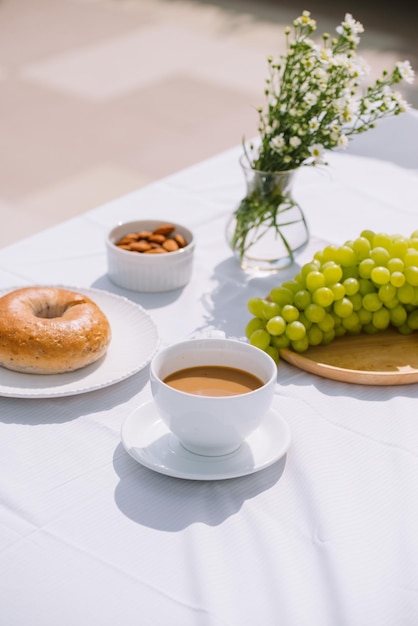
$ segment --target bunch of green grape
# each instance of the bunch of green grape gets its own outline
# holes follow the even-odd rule
[[[418,229],[408,237],[364,230],[359,237],[340,246],[329,245],[316,253],[311,261],[302,266],[300,271],[293,279],[273,288],[266,298],[253,297],[248,302],[248,309],[252,317],[245,328],[246,336],[251,344],[269,353],[275,361],[279,361],[279,349],[290,348],[297,352],[305,352],[310,346],[327,345],[336,338],[348,334],[375,333],[394,326],[401,334],[408,334],[418,329]]]

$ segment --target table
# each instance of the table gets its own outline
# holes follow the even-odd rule
[[[47,398],[0,398],[0,623],[9,626],[279,626],[415,626],[418,622],[418,386],[388,387],[357,386],[314,376],[280,361],[274,405],[288,423],[293,438],[287,454],[268,468],[245,477],[215,481],[181,480],[153,472],[131,459],[121,444],[120,431],[125,419],[139,404],[150,399],[147,368],[117,384],[76,396]],[[295,275],[297,265],[271,277],[252,277],[242,273],[224,241],[225,220],[245,190],[237,159],[242,151],[238,147],[0,251],[0,288],[38,283],[97,288],[126,297],[145,308],[158,326],[162,346],[215,328],[232,337],[242,337],[249,317],[246,304],[250,296],[265,295],[273,286]],[[302,171],[295,190],[304,209],[312,232],[310,244],[297,259],[298,265],[310,260],[314,252],[330,242],[341,243],[367,228],[382,232],[409,234],[418,228],[418,169],[413,161],[409,168],[358,153],[332,153],[328,169]],[[104,237],[116,222],[151,216],[188,224],[198,239],[193,278],[183,290],[162,294],[138,294],[118,288],[107,279]]]

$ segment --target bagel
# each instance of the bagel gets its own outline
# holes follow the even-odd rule
[[[32,374],[59,374],[80,369],[98,360],[106,351],[111,340],[111,329],[108,319],[98,305],[88,297],[80,293],[62,288],[34,286],[17,289],[0,298],[0,365],[10,370]]]

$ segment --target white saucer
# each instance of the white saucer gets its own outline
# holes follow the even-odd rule
[[[227,455],[212,457],[197,455],[186,450],[169,430],[160,418],[155,404],[151,401],[138,406],[127,418],[122,426],[121,435],[122,444],[128,453],[137,461],[146,467],[157,472],[174,477],[195,480],[212,480],[227,479],[252,474],[267,467],[275,462],[286,453],[290,443],[290,430],[284,419],[273,409],[268,412],[259,428],[234,452]]]

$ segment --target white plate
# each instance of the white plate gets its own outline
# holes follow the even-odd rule
[[[43,398],[69,396],[84,393],[111,385],[130,377],[147,365],[158,348],[159,340],[157,328],[151,317],[142,307],[123,297],[98,289],[60,286],[86,295],[96,302],[108,318],[112,332],[112,339],[106,354],[95,363],[73,372],[54,375],[35,375],[16,372],[0,367],[0,396],[19,398]],[[13,290],[13,288],[0,291],[0,296]]]
[[[152,401],[141,405],[130,414],[122,426],[121,435],[122,444],[128,453],[137,461],[146,467],[160,473],[179,478],[197,480],[214,480],[234,478],[254,473],[271,465],[286,453],[290,443],[290,431],[287,424],[273,408],[268,412],[259,428],[242,444],[238,450],[230,454],[216,457],[201,456],[187,451],[161,420],[155,405]]]

